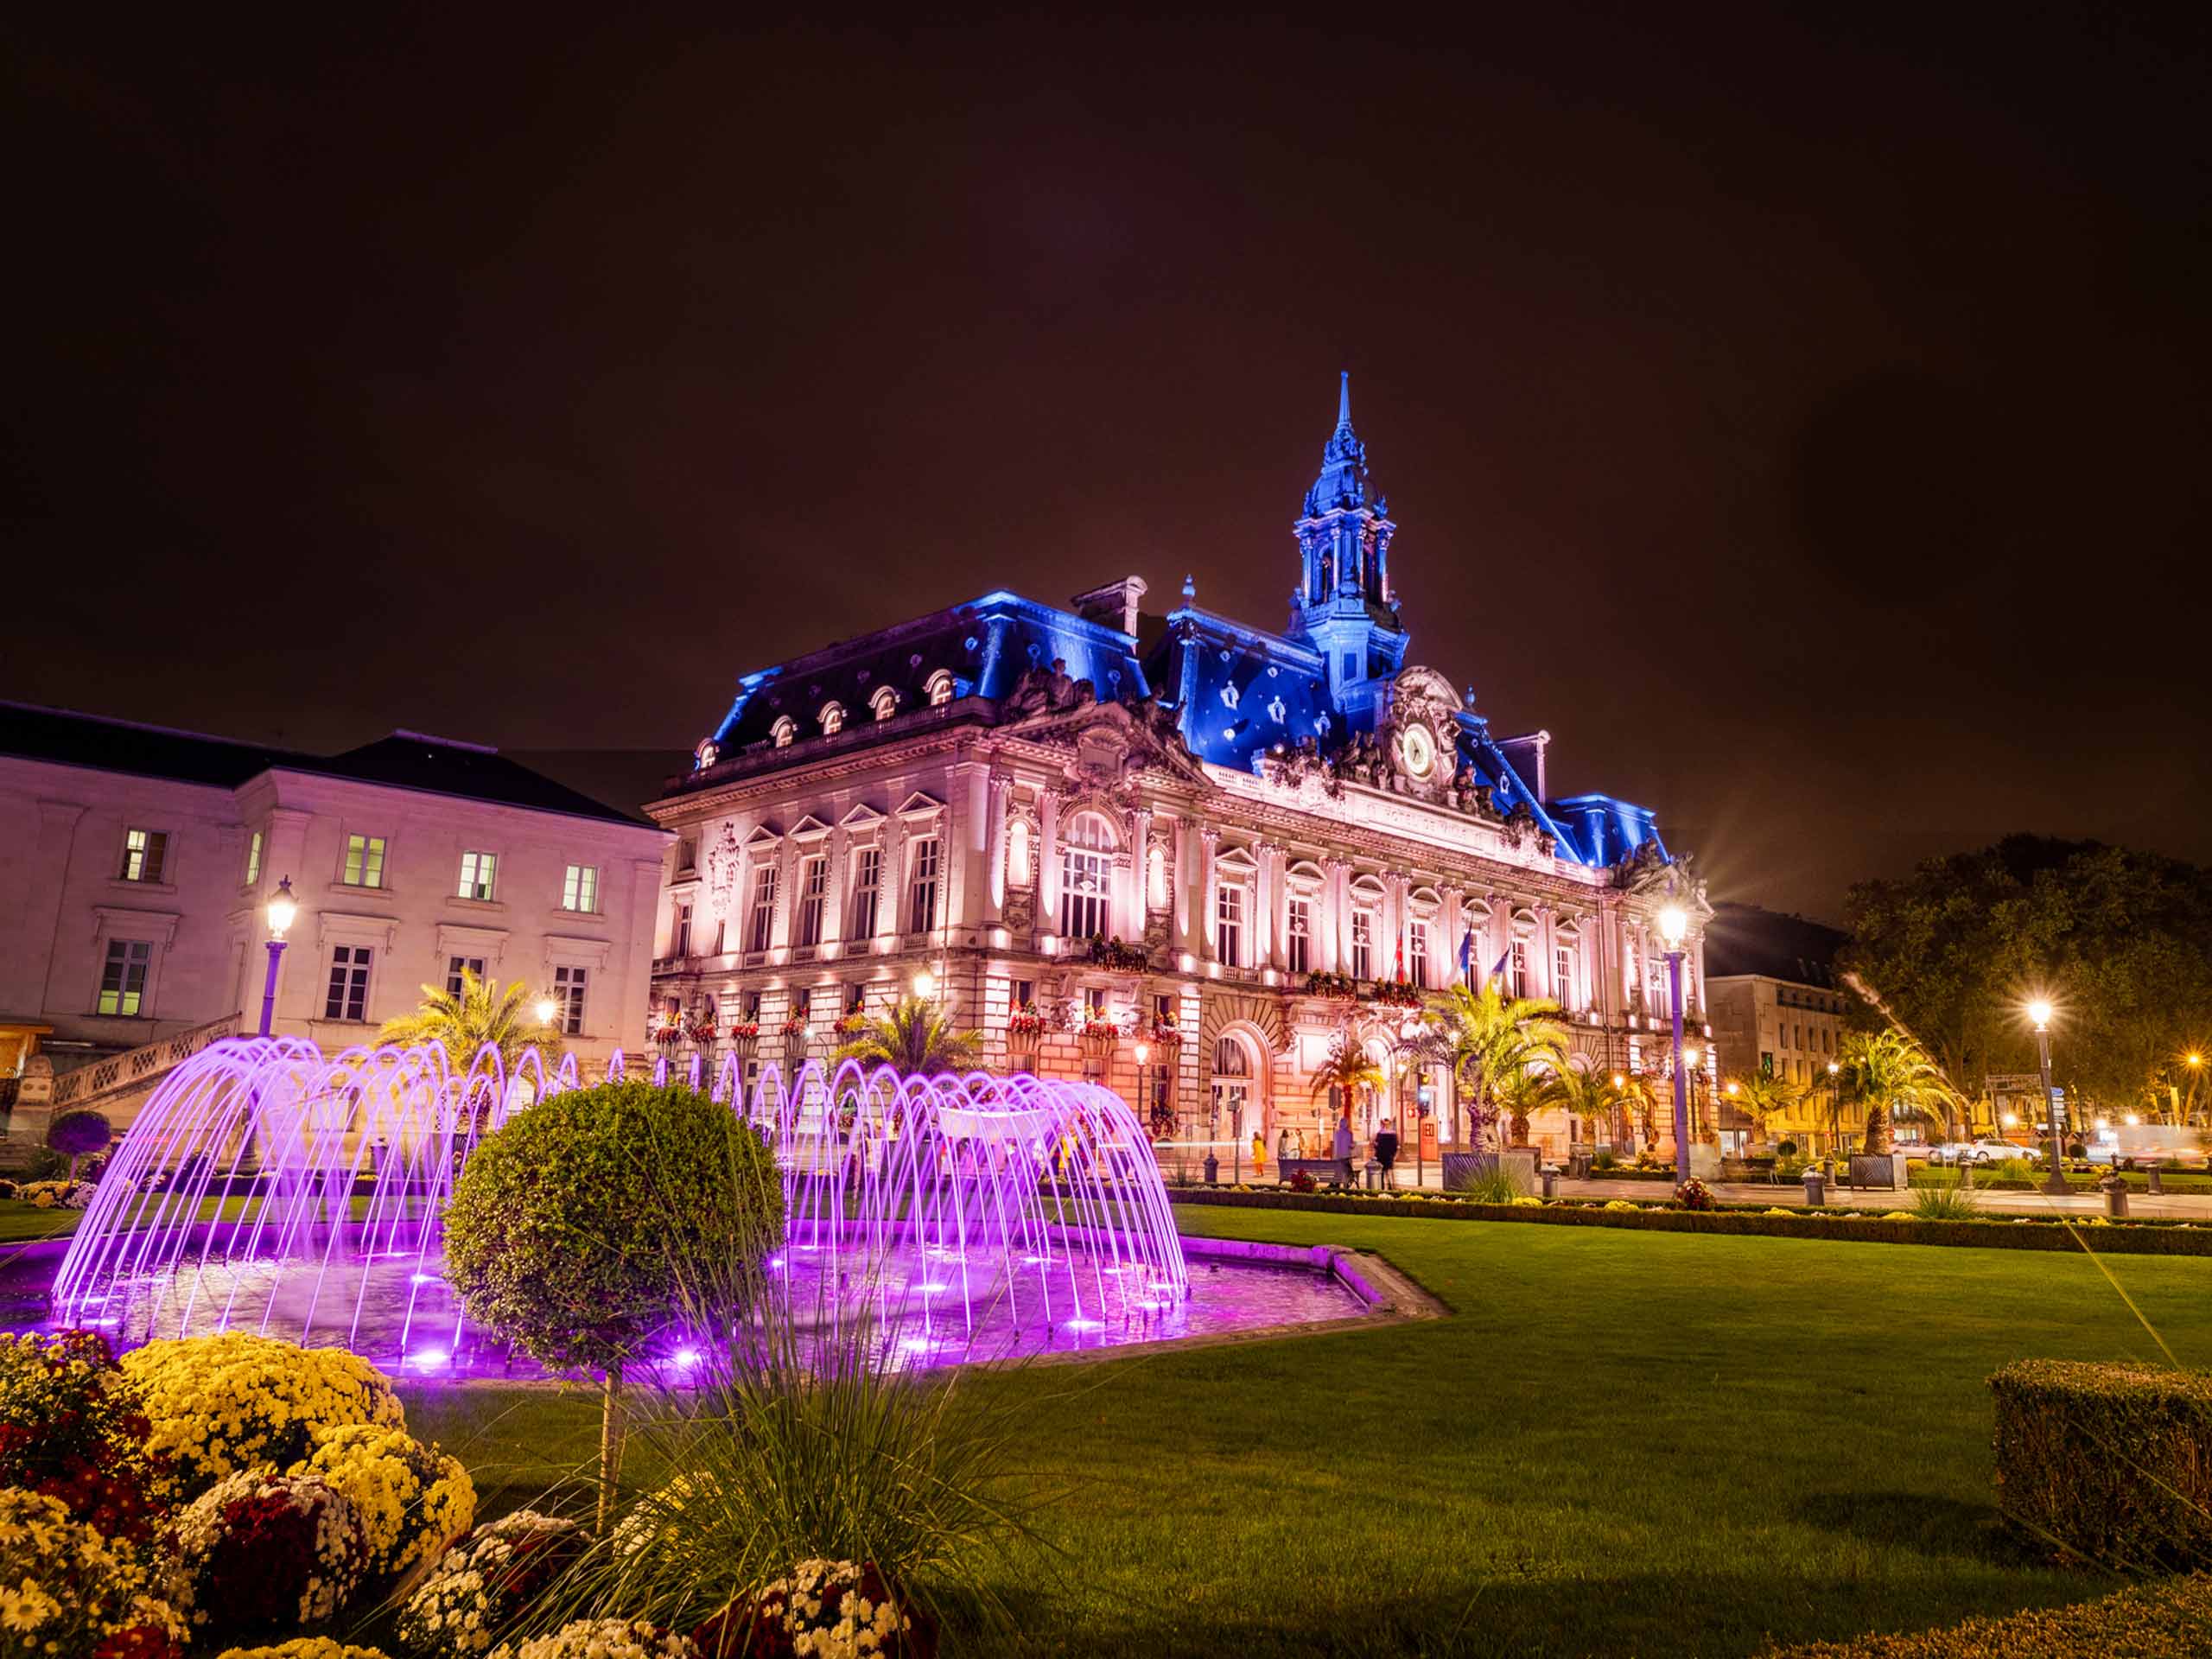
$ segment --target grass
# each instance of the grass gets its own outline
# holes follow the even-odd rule
[[[1751,1656],[1764,1643],[1928,1625],[2090,1597],[2110,1583],[2025,1560],[1997,1531],[1990,1493],[1988,1372],[2021,1356],[2156,1360],[2158,1350],[2114,1287],[2115,1280],[2187,1364],[2212,1364],[2212,1262],[2054,1255],[1467,1224],[1286,1212],[1183,1209],[1185,1230],[1377,1250],[1456,1309],[1449,1320],[1024,1370],[991,1382],[1022,1404],[1022,1465],[1065,1498],[1038,1518],[1055,1551],[1007,1560],[999,1585],[1034,1651],[1071,1652]],[[412,1425],[471,1460],[494,1510],[523,1502],[589,1461],[597,1425],[591,1396],[406,1387]]]

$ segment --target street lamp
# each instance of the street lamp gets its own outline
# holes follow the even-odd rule
[[[258,1036],[270,1036],[280,958],[286,944],[284,935],[296,918],[297,906],[286,875],[265,906],[265,917],[271,936],[266,943],[268,963],[259,1025]]]
[[[937,987],[937,978],[928,969],[923,969],[915,975],[912,982],[912,988],[917,997],[924,1001],[930,1001],[935,996]]]
[[[1682,944],[1689,918],[1681,906],[1669,904],[1658,912],[1657,924],[1667,947],[1671,1001],[1671,1043],[1674,1077],[1674,1133],[1676,1144],[1675,1160],[1678,1183],[1690,1179],[1688,1089],[1684,1069],[1682,984]]]
[[[2063,1124],[2053,1098],[2050,1077],[2050,1055],[2048,1027],[2053,1014],[2052,1005],[2046,1000],[2038,999],[2028,1003],[2025,1012],[2034,1026],[2037,1044],[2044,1109],[2047,1117],[2050,1135],[2050,1166],[2044,1189],[2047,1196],[2070,1196],[2063,1168]]]
[[[539,998],[536,1005],[536,1012],[541,1027],[550,1027],[557,1011],[557,1005],[550,996]]]

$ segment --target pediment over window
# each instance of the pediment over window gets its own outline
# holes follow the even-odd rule
[[[855,804],[839,820],[841,826],[849,830],[864,829],[880,823],[885,816],[863,802]]]
[[[763,823],[747,837],[744,844],[747,849],[772,847],[781,840],[781,835],[768,823]]]
[[[830,826],[809,813],[788,832],[791,838],[800,840],[813,840],[827,836],[830,831]]]
[[[897,810],[897,815],[902,817],[915,817],[935,815],[944,810],[944,803],[918,790],[908,796]]]

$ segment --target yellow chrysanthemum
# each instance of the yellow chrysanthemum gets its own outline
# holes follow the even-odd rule
[[[473,1482],[459,1460],[415,1440],[403,1428],[361,1424],[318,1428],[313,1432],[314,1452],[291,1467],[290,1473],[316,1475],[351,1499],[366,1528],[374,1572],[401,1573],[436,1555],[473,1525],[476,1499]]]

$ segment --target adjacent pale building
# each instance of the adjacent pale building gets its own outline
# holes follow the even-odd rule
[[[677,1052],[735,1047],[757,1069],[830,1053],[841,1020],[885,1007],[923,976],[959,1022],[982,1031],[993,1065],[1101,1079],[1142,1103],[1162,1138],[1238,1152],[1321,1141],[1338,1096],[1313,1079],[1338,1043],[1363,1050],[1387,1080],[1351,1103],[1362,1135],[1390,1119],[1414,1154],[1468,1133],[1451,1080],[1414,1065],[1408,1046],[1422,994],[1460,978],[1563,1004],[1583,1063],[1637,1072],[1661,1065],[1669,993],[1656,912],[1671,896],[1692,912],[1683,981],[1691,1029],[1703,1028],[1702,889],[1668,852],[1649,810],[1605,795],[1548,792],[1548,732],[1499,735],[1450,677],[1415,663],[1390,572],[1396,526],[1371,483],[1346,397],[1294,529],[1290,621],[1277,632],[1204,609],[1190,582],[1165,617],[1145,613],[1146,582],[1130,575],[1054,607],[1003,590],[741,676],[734,701],[649,814],[677,835],[661,895],[653,985],[658,1038]],[[1554,1154],[1594,1128],[1552,1116],[1536,1135]]]
[[[1803,1103],[1789,1124],[1775,1128],[1809,1135],[1813,1145],[1824,1152],[1857,1128],[1839,1116],[1835,1073],[1849,995],[1838,978],[1834,962],[1848,936],[1834,928],[1748,905],[1718,904],[1707,931],[1706,956],[1713,1046],[1724,1079],[1759,1073],[1780,1078],[1802,1091]],[[1723,1096],[1723,1129],[1749,1132],[1752,1125],[1737,1120]]]
[[[272,1029],[313,1039],[328,1052],[373,1039],[379,1023],[416,1007],[423,986],[456,983],[463,966],[554,999],[563,1042],[595,1067],[619,1048],[643,1048],[653,921],[669,836],[476,746],[404,731],[337,756],[315,756],[25,705],[0,702],[0,1100],[15,1137],[40,1130],[49,1110],[91,1103],[123,1126],[166,1070],[213,1038],[257,1029],[264,985],[267,899],[285,877],[299,906],[282,959]]]

